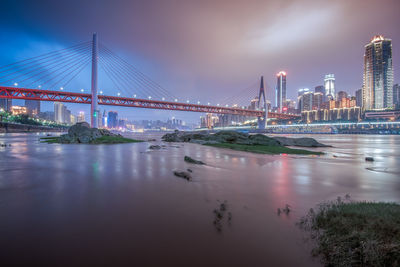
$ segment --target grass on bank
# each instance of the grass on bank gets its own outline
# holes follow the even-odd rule
[[[226,148],[234,150],[250,152],[264,154],[293,154],[314,155],[320,155],[324,154],[322,152],[318,152],[300,149],[294,149],[283,146],[277,146],[255,145],[235,144],[231,143],[219,143],[215,144],[206,144],[207,146],[211,146],[221,148]]]
[[[141,140],[132,139],[118,136],[103,136],[96,139],[89,143],[90,144],[112,144],[127,143],[131,143],[144,142]],[[42,137],[44,138],[40,138],[41,142],[46,143],[61,143],[59,137]]]
[[[316,211],[310,209],[309,213],[299,221],[299,226],[303,229],[310,232],[311,236],[316,242],[316,246],[313,250],[313,256],[322,256],[322,261],[325,266],[400,266],[400,205],[395,203],[373,202],[360,202],[342,201],[339,197],[337,201],[324,203],[319,205]]]

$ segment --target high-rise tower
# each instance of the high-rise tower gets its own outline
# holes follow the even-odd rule
[[[327,100],[330,100],[335,99],[335,78],[334,74],[329,74],[325,75],[324,83],[325,91],[325,96]]]
[[[286,72],[282,71],[280,71],[277,75],[276,95],[276,107],[278,108],[278,112],[282,112],[282,108],[283,108],[286,102]]]
[[[363,88],[363,110],[375,110],[393,108],[393,79],[392,56],[392,44],[390,39],[386,39],[381,35],[377,35],[365,46],[364,63]]]

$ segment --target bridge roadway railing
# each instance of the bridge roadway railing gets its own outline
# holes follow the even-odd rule
[[[98,105],[107,105],[133,107],[155,109],[173,110],[208,113],[223,114],[229,114],[254,117],[262,117],[265,111],[257,110],[253,110],[231,107],[225,107],[205,105],[184,103],[153,100],[110,96],[102,95],[98,95]],[[0,87],[0,98],[18,99],[33,100],[46,101],[74,103],[91,104],[91,94],[67,92],[65,91],[55,91],[36,89],[9,87]],[[296,115],[276,113],[269,112],[268,117],[272,118],[287,119],[295,119],[300,117]]]

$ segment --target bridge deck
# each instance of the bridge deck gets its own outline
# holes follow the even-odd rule
[[[132,107],[154,109],[173,110],[205,113],[228,114],[255,117],[262,117],[265,112],[258,110],[251,110],[239,108],[204,105],[154,100],[141,99],[133,98],[98,95],[98,105],[106,105]],[[37,89],[6,87],[0,87],[0,98],[34,100],[60,102],[74,103],[91,104],[91,94],[67,92],[63,91],[53,91]],[[296,119],[300,117],[298,115],[278,113],[268,112],[268,118],[287,119]]]

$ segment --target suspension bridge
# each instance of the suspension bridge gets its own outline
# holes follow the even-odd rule
[[[247,88],[238,94],[231,96],[215,105],[198,103],[179,102],[177,97],[144,74],[97,40],[97,35],[94,33],[92,41],[86,42],[0,67],[0,98],[90,104],[91,108],[91,127],[97,127],[99,113],[98,105],[103,105],[181,111],[194,112],[238,115],[258,118],[258,128],[265,128],[267,118],[286,119],[298,119],[299,115],[272,112],[268,112],[265,94],[265,84],[262,76],[258,92],[251,91]],[[91,62],[91,93],[67,91],[69,85]],[[118,91],[118,96],[106,95],[103,90],[98,90],[98,65]],[[255,93],[258,93],[258,103],[256,108],[250,109],[248,106]]]

